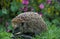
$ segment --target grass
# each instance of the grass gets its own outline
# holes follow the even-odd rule
[[[39,35],[38,35],[34,38],[32,39],[60,39],[60,28],[55,26],[56,25],[51,25],[49,26],[48,24],[47,28],[48,28],[47,32],[44,32]],[[11,34],[12,33],[7,33],[4,27],[2,26],[4,25],[0,25],[0,39],[12,39],[10,38]]]
[[[60,28],[59,28],[54,25],[50,26],[48,26],[48,31],[46,32],[41,33],[40,36],[37,36],[33,39],[60,39]]]
[[[0,25],[0,39],[10,39],[11,33],[7,33],[3,25]]]

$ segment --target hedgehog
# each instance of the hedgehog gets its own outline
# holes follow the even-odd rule
[[[12,19],[12,26],[14,29],[14,31],[13,29],[14,33],[18,34],[24,37],[26,35],[28,36],[26,37],[33,36],[40,34],[42,31],[46,31],[47,29],[45,22],[41,16],[36,12],[25,12],[20,14],[19,15]],[[16,31],[18,32],[15,32]]]

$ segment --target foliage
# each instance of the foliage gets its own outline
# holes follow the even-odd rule
[[[27,12],[31,11],[36,12],[41,15],[44,19],[47,25],[48,29],[48,31],[43,33],[39,36],[35,36],[37,37],[34,39],[59,39],[60,37],[59,38],[60,34],[60,29],[57,27],[60,27],[60,1],[58,0],[0,0],[0,7],[1,5],[0,10],[0,39],[10,39],[10,36],[9,38],[10,34],[11,33],[7,33],[4,27],[8,26],[6,27],[9,27],[7,28],[11,30],[12,29],[11,24],[11,22],[12,18],[13,18],[19,14],[23,12]],[[1,26],[2,24],[3,26],[3,27]],[[7,36],[7,37],[6,38],[6,36]],[[8,34],[9,34],[9,35],[8,35]]]
[[[11,34],[6,32],[5,26],[4,28],[3,25],[0,25],[0,39],[10,39]]]
[[[27,3],[23,4],[22,2],[24,1],[20,0],[8,0],[10,1],[4,0],[5,1],[1,0],[1,1],[0,5],[1,5],[0,13],[0,17],[4,18],[4,20],[5,22],[7,17],[7,19],[11,19],[17,15],[23,12],[33,11],[34,12],[38,12],[40,15],[42,13],[44,15],[42,16],[46,18],[44,19],[49,19],[49,21],[51,21],[57,18],[58,17],[60,17],[60,7],[59,3],[55,0],[51,0],[50,2],[51,2],[50,4],[49,1],[47,0],[37,0],[39,1],[35,0],[30,0],[26,2],[29,2],[29,4],[25,5]],[[40,8],[45,7],[42,9]],[[42,5],[41,6],[41,4],[42,4]],[[3,6],[3,7],[2,8],[2,6]],[[56,8],[56,6],[57,6],[57,7]],[[59,21],[60,21],[60,20],[59,19]]]

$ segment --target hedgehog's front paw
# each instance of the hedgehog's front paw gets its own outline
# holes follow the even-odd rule
[[[13,35],[10,37],[13,39],[15,39],[15,36]]]
[[[26,35],[21,35],[21,39],[32,39],[32,36]]]

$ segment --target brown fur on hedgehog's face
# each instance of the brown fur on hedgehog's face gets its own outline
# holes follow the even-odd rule
[[[15,31],[15,29],[19,29],[20,32],[23,32],[23,28],[22,23],[12,23],[12,25],[14,29]]]
[[[23,32],[25,21],[19,18],[14,18],[12,21],[12,25],[15,30],[17,28],[20,29],[20,32]]]
[[[14,18],[12,21],[12,25],[14,29],[18,27],[19,23],[22,24],[20,23],[24,21],[23,20],[19,18]],[[21,26],[20,24],[19,28]]]

